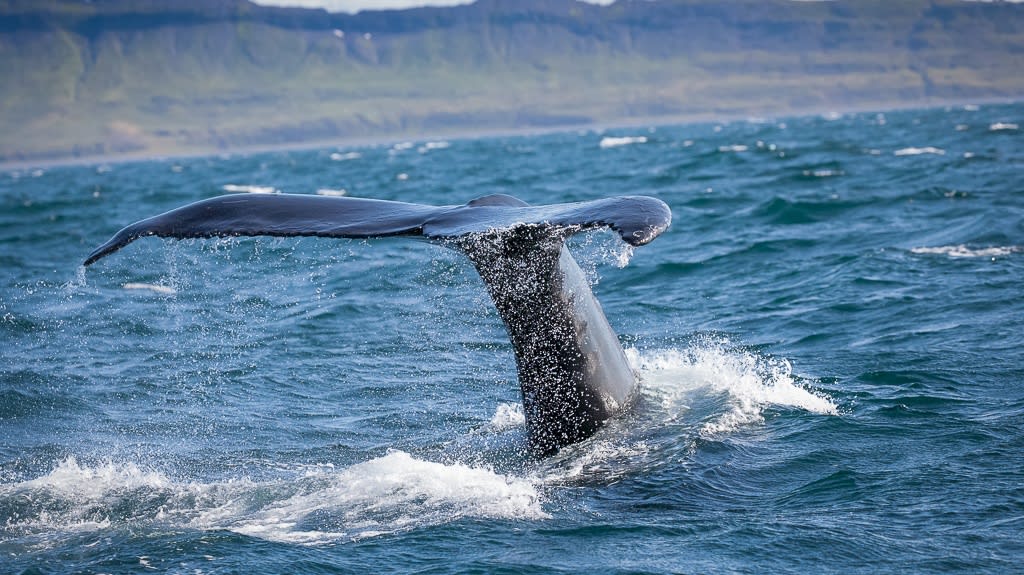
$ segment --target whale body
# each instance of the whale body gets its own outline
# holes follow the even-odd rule
[[[627,407],[639,383],[585,276],[565,245],[566,238],[577,232],[604,227],[612,229],[630,246],[645,245],[663,232],[671,223],[671,211],[661,200],[641,195],[535,207],[509,195],[490,195],[459,206],[433,206],[372,199],[283,194],[230,194],[196,202],[127,226],[86,257],[87,266],[141,237],[194,238],[244,236],[310,236],[344,238],[422,237],[461,251],[470,259],[481,276],[509,334],[515,356],[530,449],[542,457],[591,436],[609,419]]]

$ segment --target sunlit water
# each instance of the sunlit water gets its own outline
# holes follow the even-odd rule
[[[96,573],[599,572],[1012,572],[1024,561],[1024,200],[1023,105],[1005,105],[432,142],[79,166],[10,169],[0,174],[0,573]],[[341,241],[317,239],[141,240],[85,271],[79,264],[94,247],[134,220],[224,192],[341,195],[456,205],[485,194],[510,193],[536,205],[635,193],[658,196],[674,209],[673,227],[650,245],[629,251],[608,232],[574,238],[572,248],[644,383],[633,407],[591,439],[541,461],[528,455],[510,344],[480,280],[462,255],[416,240]]]

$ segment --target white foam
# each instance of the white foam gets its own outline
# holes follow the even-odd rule
[[[734,144],[736,145],[720,146],[718,147],[718,151],[724,153],[732,152],[736,153],[748,151],[749,147],[745,145],[739,144]]]
[[[909,147],[900,149],[893,152],[894,156],[908,156],[929,154],[940,155],[945,155],[945,150],[935,147],[929,146],[927,147]]]
[[[450,147],[450,143],[446,141],[433,141],[425,143],[418,148],[418,152],[422,154],[430,151],[437,150],[446,149]]]
[[[844,175],[844,172],[841,170],[835,170],[823,169],[821,170],[804,170],[802,175],[806,176],[818,178],[824,178],[835,177]]]
[[[502,475],[489,470],[456,463],[447,465],[418,459],[402,451],[392,451],[386,456],[353,466],[339,473],[322,478],[314,489],[303,491],[240,519],[234,518],[227,522],[216,520],[211,526],[220,524],[233,531],[271,540],[301,543],[323,543],[345,538],[358,539],[421,526],[445,523],[467,517],[519,519],[543,519],[548,517],[541,507],[539,493],[529,481]]]
[[[330,465],[284,470],[285,478],[257,482],[246,478],[207,483],[175,481],[161,472],[144,469],[133,463],[103,463],[91,466],[79,464],[75,458],[67,458],[46,475],[21,483],[0,484],[0,503],[20,508],[6,526],[29,534],[103,530],[124,522],[161,522],[180,529],[227,530],[269,540],[312,544],[367,537],[418,527],[441,524],[469,517],[540,520],[549,517],[542,507],[541,495],[530,480],[512,477],[458,463],[446,464],[422,460],[397,450],[381,457],[337,471]]]
[[[135,282],[131,282],[123,284],[122,288],[128,290],[146,290],[163,295],[174,295],[177,293],[174,287],[165,285]]]
[[[599,147],[603,149],[618,147],[636,144],[643,144],[648,142],[648,138],[645,136],[635,136],[613,137],[607,136],[609,137],[604,137],[600,140]]]
[[[990,125],[989,128],[990,131],[1013,131],[1019,129],[1019,125],[1015,123],[1008,123],[998,122]]]
[[[997,246],[982,248],[972,248],[961,244],[959,245],[932,247],[917,247],[910,249],[911,253],[922,255],[943,255],[954,258],[978,258],[976,257],[988,258],[1001,257],[1024,251],[1024,246]]]
[[[105,495],[113,489],[128,490],[139,488],[163,488],[171,483],[166,476],[158,472],[146,471],[132,463],[122,464],[107,462],[92,467],[80,465],[75,457],[69,457],[60,463],[48,474],[35,479],[11,485],[3,485],[3,492],[13,489],[18,491],[45,490],[53,493],[72,497],[78,500],[95,500]]]
[[[244,185],[230,184],[222,185],[222,189],[227,192],[234,193],[243,193],[268,194],[281,193],[277,189],[271,186]]]
[[[321,196],[336,197],[341,197],[347,195],[347,190],[341,188],[337,189],[321,188],[316,191],[316,194]]]
[[[661,400],[664,407],[670,411],[695,393],[708,392],[727,395],[727,406],[725,412],[712,414],[702,425],[701,434],[719,434],[763,421],[763,411],[770,406],[790,407],[824,415],[836,415],[839,409],[830,399],[805,389],[795,381],[789,361],[764,357],[747,351],[732,349],[727,340],[703,342],[683,350],[668,350],[642,355],[634,349],[627,350],[628,358],[645,382],[645,388]]]
[[[166,476],[158,472],[145,470],[132,463],[123,464],[108,462],[92,466],[81,466],[73,456],[61,462],[49,473],[38,478],[18,483],[0,484],[0,501],[7,505],[29,505],[24,509],[7,519],[7,527],[30,532],[70,531],[77,532],[109,528],[114,518],[110,517],[118,507],[126,508],[131,516],[126,519],[137,520],[142,511],[122,504],[140,492],[147,498],[154,499],[165,493],[172,483]],[[160,506],[155,510],[150,506],[151,519],[156,519],[164,508]]]
[[[339,153],[337,152],[330,154],[330,159],[334,161],[345,161],[359,159],[362,157],[362,153],[351,151],[353,152]]]

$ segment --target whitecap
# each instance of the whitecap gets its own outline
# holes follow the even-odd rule
[[[418,152],[422,154],[432,151],[437,150],[446,149],[450,147],[450,143],[446,141],[434,141],[430,142],[426,142],[418,148]]]
[[[277,189],[271,186],[244,185],[232,184],[227,184],[222,186],[222,190],[231,193],[243,193],[268,194],[281,193]]]
[[[998,122],[996,123],[990,124],[989,129],[991,131],[1014,131],[1019,129],[1019,125],[1015,123],[1008,123]]]
[[[605,149],[636,144],[643,144],[648,142],[648,138],[645,136],[634,136],[614,137],[608,136],[602,138],[599,143],[600,148]]]
[[[737,151],[745,151],[751,148],[742,144],[733,144],[731,145],[722,145],[718,146],[718,150],[722,152]]]
[[[341,153],[337,152],[330,154],[330,159],[334,161],[345,161],[358,159],[362,157],[361,153],[352,151],[352,152]]]
[[[163,295],[174,295],[177,293],[174,287],[165,285],[135,282],[130,282],[122,285],[122,288],[128,290],[146,290]]]
[[[804,170],[803,175],[808,177],[823,178],[836,177],[844,175],[844,171],[840,170],[820,169],[822,170]]]
[[[928,154],[941,155],[945,155],[945,150],[935,147],[929,146],[927,147],[909,147],[900,149],[893,152],[894,156],[908,156]]]
[[[1002,257],[1017,253],[1024,251],[1024,247],[1020,246],[997,246],[982,248],[972,248],[963,244],[957,245],[934,247],[914,247],[909,252],[920,255],[944,255],[953,258],[989,258]]]

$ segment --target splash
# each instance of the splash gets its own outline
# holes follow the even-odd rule
[[[726,340],[700,342],[684,350],[666,350],[644,355],[634,349],[626,350],[632,366],[641,374],[648,392],[663,405],[669,413],[677,413],[679,405],[698,393],[724,394],[727,399],[724,411],[715,410],[702,425],[700,432],[705,435],[717,435],[762,422],[765,408],[773,406],[801,409],[813,413],[835,416],[838,412],[836,405],[828,398],[810,391],[796,382],[789,361],[762,356],[748,351],[733,349]]]
[[[488,428],[492,431],[498,432],[524,426],[525,424],[525,416],[521,404],[517,403],[500,403],[488,424]]]
[[[201,530],[227,530],[263,539],[304,544],[317,544],[362,538],[471,518],[522,519],[547,519],[538,490],[529,480],[502,475],[486,468],[426,461],[401,451],[393,451],[384,456],[337,471],[328,465],[292,470],[289,477],[261,482],[243,478],[214,482],[176,481],[161,472],[143,469],[132,463],[104,463],[83,466],[73,457],[58,464],[49,474],[28,481],[0,485],[0,506],[13,511],[1,529],[6,535],[57,535],[61,533],[101,530],[120,525],[150,524]]]
[[[393,451],[386,456],[353,466],[337,474],[319,478],[314,487],[275,503],[246,518],[231,517],[227,525],[233,531],[267,539],[300,543],[322,543],[344,538],[358,539],[428,525],[445,523],[464,518],[544,519],[548,517],[541,507],[539,494],[531,482],[456,463],[447,465],[418,459],[404,452]],[[223,523],[218,518],[211,525]]]

